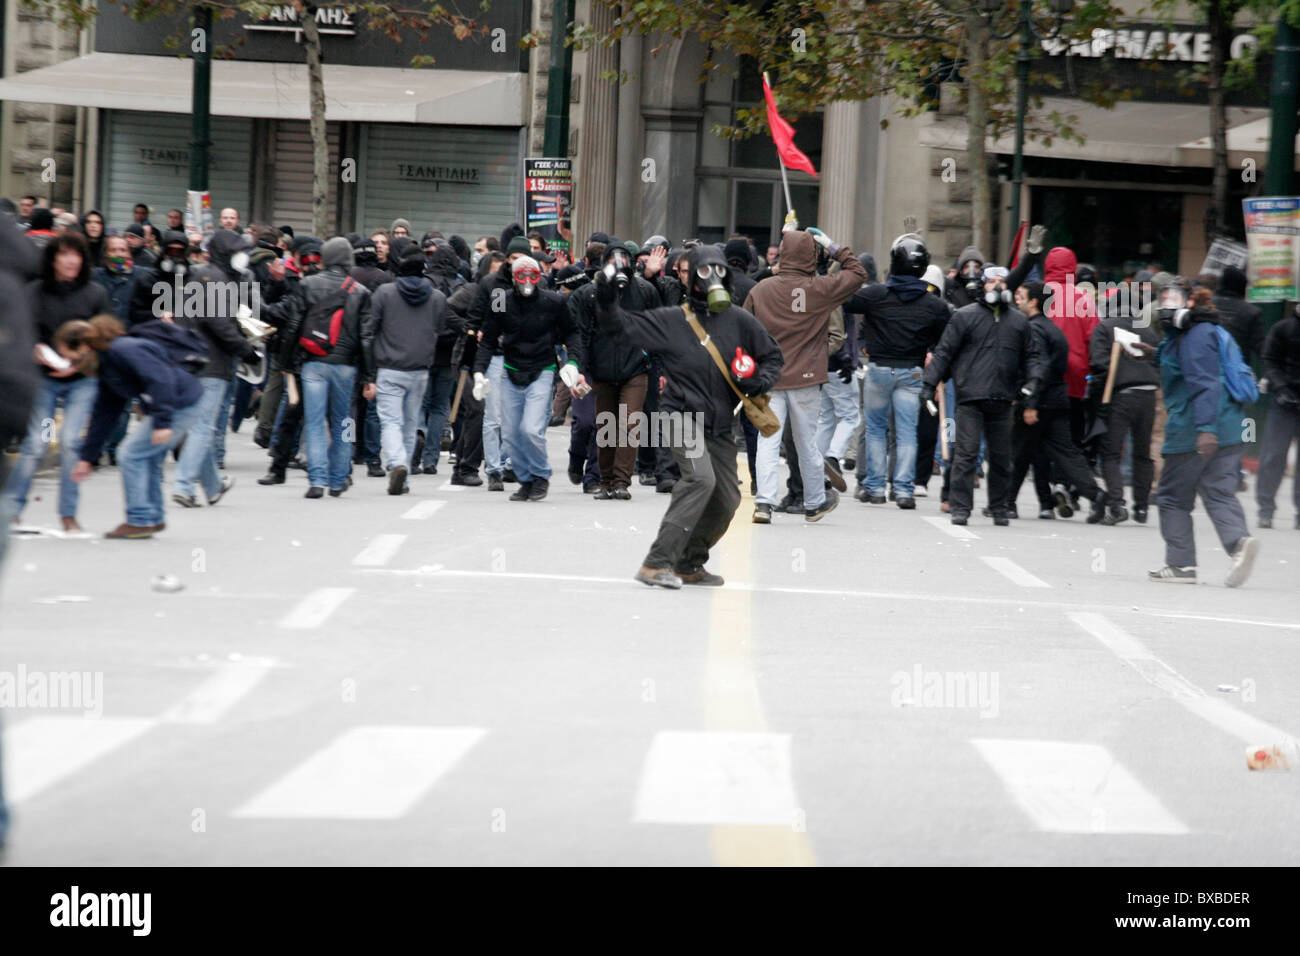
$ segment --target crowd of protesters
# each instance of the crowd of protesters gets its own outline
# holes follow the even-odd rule
[[[1273,527],[1277,491],[1300,428],[1300,320],[1290,315],[1266,333],[1258,309],[1246,302],[1244,272],[1182,279],[1152,264],[1107,289],[1068,247],[1047,248],[1043,227],[1035,227],[1009,267],[967,247],[945,271],[918,234],[895,239],[883,282],[874,257],[793,224],[762,254],[742,235],[717,244],[653,236],[641,243],[597,232],[571,253],[516,225],[471,240],[397,219],[369,233],[321,238],[266,224],[244,225],[236,209],[224,209],[210,235],[189,233],[177,208],[156,228],[143,204],[117,229],[95,209],[77,217],[23,198],[2,223],[12,282],[22,283],[26,330],[3,352],[11,374],[36,378],[25,431],[15,426],[20,390],[4,396],[10,460],[4,503],[20,531],[33,476],[57,444],[61,532],[79,535],[78,486],[98,469],[120,469],[126,518],[107,538],[144,539],[165,529],[165,502],[187,509],[216,505],[234,486],[224,471],[226,441],[246,423],[269,461],[260,485],[283,484],[300,471],[308,500],[346,494],[357,464],[395,496],[418,490],[411,477],[447,470],[450,482],[537,503],[551,494],[550,430],[567,426],[568,479],[594,500],[629,500],[634,486],[673,496],[659,534],[636,578],[657,587],[722,584],[704,565],[749,488],[756,525],[793,515],[817,523],[836,508],[853,475],[857,502],[913,510],[938,478],[940,507],[957,526],[972,520],[977,486],[986,483],[984,516],[1000,527],[1019,517],[1019,490],[1031,470],[1038,519],[1070,518],[1087,503],[1088,524],[1145,523],[1154,497],[1167,555],[1153,582],[1195,583],[1197,566],[1190,515],[1199,495],[1231,560],[1228,585],[1243,584],[1259,549],[1238,498],[1249,422],[1267,405],[1255,491],[1258,527]],[[672,436],[638,431],[634,423],[671,417],[682,427]],[[1249,364],[1258,362],[1266,395],[1255,393]],[[167,491],[164,465],[170,451],[177,459]],[[748,460],[748,483],[736,473],[741,449]]]

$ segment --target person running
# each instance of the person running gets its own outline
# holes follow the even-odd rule
[[[626,313],[619,305],[616,287],[601,272],[596,276],[598,321],[615,340],[660,356],[666,377],[660,409],[696,424],[691,434],[685,429],[672,436],[671,451],[681,472],[655,540],[634,577],[645,585],[676,589],[686,585],[722,586],[723,578],[706,570],[709,553],[725,533],[740,503],[733,432],[736,395],[733,386],[750,396],[766,394],[782,376],[783,358],[777,342],[753,315],[733,303],[730,294],[731,273],[718,249],[700,245],[689,252],[688,306],[724,359],[740,356],[753,362],[751,375],[725,377],[684,316],[681,306],[666,306],[642,312]]]
[[[511,287],[488,311],[483,333],[484,343],[499,341],[505,375],[501,381],[500,411],[503,441],[521,487],[509,498],[513,501],[542,501],[548,494],[551,470],[546,451],[546,430],[549,420],[553,385],[557,370],[557,349],[562,345],[567,351],[567,361],[559,369],[559,377],[574,391],[587,384],[578,370],[582,360],[580,335],[560,294],[536,288],[542,277],[539,263],[528,255],[520,255],[509,267]],[[474,368],[474,398],[484,399],[492,386],[486,374],[491,358],[491,348],[478,348]]]
[[[1232,397],[1224,381],[1218,313],[1212,303],[1213,292],[1204,286],[1194,289],[1183,308],[1178,284],[1165,289],[1158,314],[1166,335],[1156,354],[1168,416],[1162,453],[1163,464],[1156,496],[1160,517],[1160,530],[1166,546],[1166,566],[1148,573],[1149,580],[1159,583],[1194,584],[1198,581],[1192,512],[1198,494],[1232,563],[1224,585],[1237,588],[1248,579],[1259,550],[1259,541],[1250,535],[1237,493],[1243,445],[1243,406]],[[1241,360],[1234,341],[1232,353]]]
[[[139,401],[145,416],[119,447],[118,459],[125,497],[126,521],[104,536],[111,539],[143,539],[165,529],[163,498],[163,464],[169,450],[176,447],[200,420],[203,390],[194,376],[177,362],[178,353],[202,355],[205,347],[201,339],[190,330],[160,321],[143,323],[126,336],[122,324],[112,315],[99,315],[88,321],[74,320],[59,328],[55,345],[63,358],[82,370],[97,364],[99,383],[92,420],[71,480],[81,483],[92,475],[93,465],[124,407],[132,400]]]
[[[60,454],[60,483],[57,507],[64,532],[79,533],[83,530],[77,520],[79,488],[72,475],[78,461],[82,435],[95,402],[97,382],[75,366],[68,367],[49,354],[57,330],[70,320],[85,320],[109,310],[109,296],[102,286],[94,282],[84,237],[73,232],[51,238],[44,247],[40,277],[28,286],[29,307],[35,318],[37,344],[34,358],[43,377],[20,456],[4,489],[15,522],[24,509],[33,476],[48,447],[56,438],[53,430],[56,408],[63,407],[63,419],[57,437]]]

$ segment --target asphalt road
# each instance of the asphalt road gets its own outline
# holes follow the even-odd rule
[[[283,487],[257,487],[266,460],[244,435],[230,435],[231,494],[215,508],[167,510],[167,531],[149,542],[26,536],[13,541],[0,590],[0,680],[24,678],[28,697],[4,708],[5,782],[15,817],[6,864],[1151,864],[1300,864],[1300,834],[1293,824],[1300,774],[1248,771],[1245,748],[1300,734],[1300,538],[1285,504],[1245,588],[1222,587],[1228,562],[1203,515],[1196,518],[1202,581],[1196,588],[1149,584],[1144,573],[1164,562],[1158,527],[1021,519],[1005,530],[978,516],[958,535],[930,496],[913,513],[849,500],[818,525],[778,514],[770,527],[752,526],[748,496],[710,566],[728,580],[721,590],[654,591],[630,580],[666,508],[666,497],[636,486],[632,502],[594,502],[564,478],[566,429],[551,429],[553,492],[545,503],[509,503],[505,495],[448,486],[446,474],[412,477],[413,494],[393,499],[358,467],[355,487],[340,499],[304,500],[302,471]],[[82,523],[98,535],[122,520],[118,474],[103,468],[83,488]],[[55,483],[39,479],[23,522],[53,528]],[[150,586],[156,574],[175,576],[184,589],[168,594]],[[1021,512],[1033,514],[1027,482]]]

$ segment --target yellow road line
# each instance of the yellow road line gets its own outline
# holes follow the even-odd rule
[[[715,732],[768,732],[768,725],[763,709],[751,650],[753,639],[751,607],[752,591],[717,590],[712,596],[704,694],[705,730]],[[710,848],[714,863],[723,866],[812,866],[818,864],[800,818],[784,826],[717,825],[711,829]],[[752,498],[745,497],[718,549],[714,551],[715,571],[730,579],[752,581],[753,526],[751,520]],[[738,463],[739,473],[747,478],[747,467],[743,456]]]

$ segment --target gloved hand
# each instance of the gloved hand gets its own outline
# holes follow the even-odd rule
[[[1046,229],[1044,225],[1039,224],[1032,227],[1026,244],[1026,248],[1029,253],[1037,255],[1042,251],[1046,234]]]
[[[602,270],[597,272],[594,279],[595,295],[598,305],[605,307],[613,305],[617,297],[617,290]]]
[[[829,255],[835,255],[838,251],[840,246],[832,241],[825,233],[815,227],[808,227],[806,230],[822,248],[826,250]]]
[[[799,226],[796,213],[794,209],[790,209],[787,213],[785,217],[782,229],[783,234],[797,230]]]
[[[1212,432],[1198,432],[1196,443],[1196,450],[1199,455],[1206,458],[1211,457],[1217,452],[1219,445],[1216,433]]]
[[[572,389],[576,387],[580,378],[578,368],[573,363],[566,363],[559,368],[559,376],[566,387]]]
[[[488,395],[491,389],[491,383],[484,374],[477,371],[474,375],[474,383],[472,393],[474,399],[481,401]]]
[[[936,387],[929,384],[923,384],[920,393],[920,399],[921,403],[933,402],[936,394]]]
[[[850,364],[845,364],[838,370],[837,374],[843,383],[848,384],[853,381],[854,371]]]

